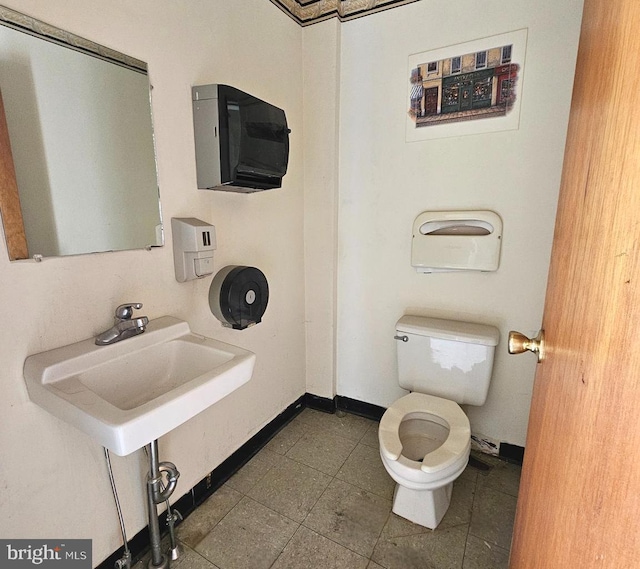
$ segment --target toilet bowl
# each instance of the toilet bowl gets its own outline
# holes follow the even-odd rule
[[[450,503],[453,482],[462,473],[468,462],[470,450],[470,427],[468,419],[457,403],[438,397],[414,392],[395,401],[383,415],[379,428],[380,453],[383,464],[389,474],[397,483],[394,495],[393,512],[421,526],[435,529],[445,515]]]
[[[380,420],[379,436],[381,461],[389,474],[397,483],[393,501],[393,511],[400,516],[434,530],[449,508],[454,480],[461,474],[468,462],[471,445],[471,432],[469,421],[459,405],[483,405],[487,397],[496,347],[500,339],[498,328],[484,324],[405,314],[396,324],[395,336],[398,360],[398,384],[411,393],[392,403]]]

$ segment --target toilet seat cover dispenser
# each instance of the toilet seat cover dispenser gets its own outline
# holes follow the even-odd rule
[[[498,271],[502,238],[502,220],[497,213],[487,210],[472,210],[470,211],[426,211],[417,216],[413,225],[411,263],[418,273],[428,273],[470,271]]]

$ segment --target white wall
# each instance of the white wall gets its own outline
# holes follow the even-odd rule
[[[336,395],[335,374],[336,292],[337,276],[336,256],[337,246],[338,179],[338,146],[340,75],[340,22],[335,18],[304,28],[303,37],[304,176],[305,196],[305,258],[306,386],[309,393],[330,398]]]
[[[488,399],[484,407],[468,409],[473,431],[488,438],[524,446],[535,363],[533,356],[507,357],[506,340],[510,328],[535,335],[541,321],[573,77],[582,3],[578,0],[527,2],[487,2],[434,0],[415,3],[345,23],[341,33],[338,276],[337,384],[340,395],[386,406],[404,393],[397,384],[394,326],[399,316],[410,313],[496,324],[502,334]],[[409,55],[523,28],[529,28],[519,130],[410,143],[404,142],[407,105],[407,61]],[[499,213],[504,223],[502,258],[498,273],[418,275],[410,265],[411,223],[421,211],[441,209],[490,209]]]
[[[152,251],[132,251],[9,263],[4,242],[0,243],[0,365],[2,386],[0,444],[0,535],[6,538],[93,538],[94,565],[120,547],[121,539],[101,448],[86,436],[30,403],[21,370],[27,355],[88,338],[111,325],[114,306],[126,301],[141,301],[149,318],[168,314],[189,320],[194,331],[253,350],[258,356],[253,379],[241,389],[160,440],[160,459],[174,461],[181,472],[176,499],[305,391],[303,219],[301,28],[266,0],[214,0],[187,2],[68,0],[6,0],[7,6],[148,62],[153,89],[153,109],[158,156],[160,189],[168,245]],[[196,190],[190,89],[192,85],[213,82],[230,83],[286,110],[291,130],[291,162],[282,189],[249,195]],[[230,263],[258,266],[269,279],[271,297],[262,324],[244,331],[225,330],[209,311],[207,299],[210,279],[180,284],[174,279],[170,217],[195,216],[216,224],[218,247],[214,260],[216,270]],[[124,458],[111,455],[130,538],[146,524],[144,489],[145,458],[142,451]]]

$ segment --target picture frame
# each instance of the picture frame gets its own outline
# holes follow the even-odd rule
[[[408,74],[406,136],[407,142],[519,129],[519,125],[528,29],[521,29],[510,32],[411,55],[408,59]]]

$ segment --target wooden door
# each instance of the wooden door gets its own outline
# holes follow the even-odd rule
[[[556,227],[543,322],[546,335],[547,358],[537,368],[510,564],[511,569],[640,568],[640,89],[637,84],[640,67],[640,2],[636,0],[585,1],[584,13]]]
[[[433,87],[425,90],[425,115],[432,115],[437,114],[438,108],[438,87]]]

